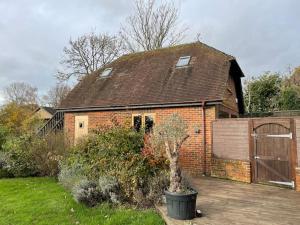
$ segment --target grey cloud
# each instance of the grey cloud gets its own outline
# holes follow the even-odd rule
[[[41,92],[45,92],[50,86],[55,84],[54,74],[59,63],[63,48],[67,43],[70,37],[77,37],[94,29],[98,32],[107,32],[114,33],[118,31],[120,24],[130,12],[133,1],[121,0],[53,0],[49,1],[33,0],[0,0],[0,89],[12,81],[26,81],[38,87]],[[181,18],[184,23],[191,26],[186,41],[193,41],[197,31],[201,33],[202,41],[236,57],[245,73],[249,75],[256,75],[266,70],[279,71],[285,70],[287,66],[295,66],[300,65],[300,29],[298,23],[300,19],[300,0],[267,0],[263,1],[259,0],[246,1],[234,0],[223,1],[219,0],[178,0],[181,4]]]
[[[37,86],[43,94],[47,89],[56,82],[54,75],[59,64],[63,48],[67,43],[70,37],[76,37],[97,28],[96,31],[116,33],[121,20],[128,13],[129,7],[127,1],[90,0],[86,1],[66,1],[54,0],[50,1],[28,0],[18,1],[0,1],[0,68],[0,89],[13,81],[25,81]],[[0,104],[3,97],[0,92]]]
[[[300,5],[300,1],[286,1],[272,0],[262,1],[258,0],[248,1],[238,1],[234,0],[222,1],[215,0],[207,1],[200,0],[197,4],[191,5],[193,1],[189,1],[189,4],[185,5],[185,13],[189,12],[190,23],[200,30],[204,41],[236,57],[247,75],[256,75],[268,70],[277,71],[282,71],[286,70],[287,66],[295,66],[300,65],[300,43],[299,39],[300,35],[300,30],[297,21],[300,21],[300,16],[299,11]],[[196,23],[192,21],[199,21]]]

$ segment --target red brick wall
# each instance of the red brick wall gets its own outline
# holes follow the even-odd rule
[[[295,185],[295,190],[300,192],[300,168],[299,167],[294,170],[296,170]]]
[[[218,159],[214,158],[212,161],[212,165],[211,176],[216,177],[234,180],[244,182],[251,183],[251,170],[250,163],[249,161],[235,160]]]
[[[102,111],[93,112],[65,113],[65,132],[72,143],[74,142],[75,118],[76,115],[88,115],[89,119],[89,129],[93,129],[102,124],[110,124],[113,117],[115,117],[119,123],[131,123],[132,114],[155,113],[156,115],[156,123],[158,124],[165,118],[169,116],[173,113],[177,113],[187,122],[190,138],[186,141],[180,154],[180,162],[183,170],[193,175],[201,175],[203,172],[203,153],[202,146],[203,148],[202,136],[203,132],[202,127],[202,107],[182,107],[180,108],[165,108],[144,110]],[[206,108],[206,145],[207,149],[206,153],[207,159],[206,158],[207,172],[210,173],[211,147],[211,136],[212,138],[211,130],[212,126],[211,125],[212,121],[215,120],[216,112],[214,105]],[[194,131],[198,128],[200,129],[200,134]]]

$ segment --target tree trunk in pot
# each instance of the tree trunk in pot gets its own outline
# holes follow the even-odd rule
[[[178,156],[172,156],[170,160],[170,186],[169,191],[172,192],[181,192],[181,172],[178,161]]]

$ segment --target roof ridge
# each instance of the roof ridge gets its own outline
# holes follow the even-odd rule
[[[224,55],[233,59],[235,59],[235,57],[220,50],[205,43],[198,41],[197,42],[207,47],[208,48],[209,48],[219,53],[224,54]]]
[[[114,61],[117,61],[122,58],[132,56],[136,56],[144,54],[151,54],[151,53],[164,51],[178,48],[183,47],[185,47],[193,45],[201,45],[210,49],[218,53],[220,53],[230,58],[235,59],[235,57],[231,55],[219,50],[216,48],[204,43],[200,41],[195,41],[197,42],[192,42],[181,44],[165,47],[157,48],[157,49],[141,51],[137,52],[128,53],[121,56]]]

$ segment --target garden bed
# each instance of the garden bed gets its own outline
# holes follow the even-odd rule
[[[164,224],[163,221],[155,211],[151,209],[142,211],[123,207],[115,207],[107,203],[101,204],[94,208],[88,208],[81,204],[76,203],[73,199],[70,193],[66,192],[63,187],[51,178],[16,178],[12,179],[0,179],[0,224],[16,224],[20,225],[34,224],[36,225],[41,224],[45,225],[50,224],[87,224],[91,225],[95,224],[137,224],[149,224],[153,225],[158,224]]]

